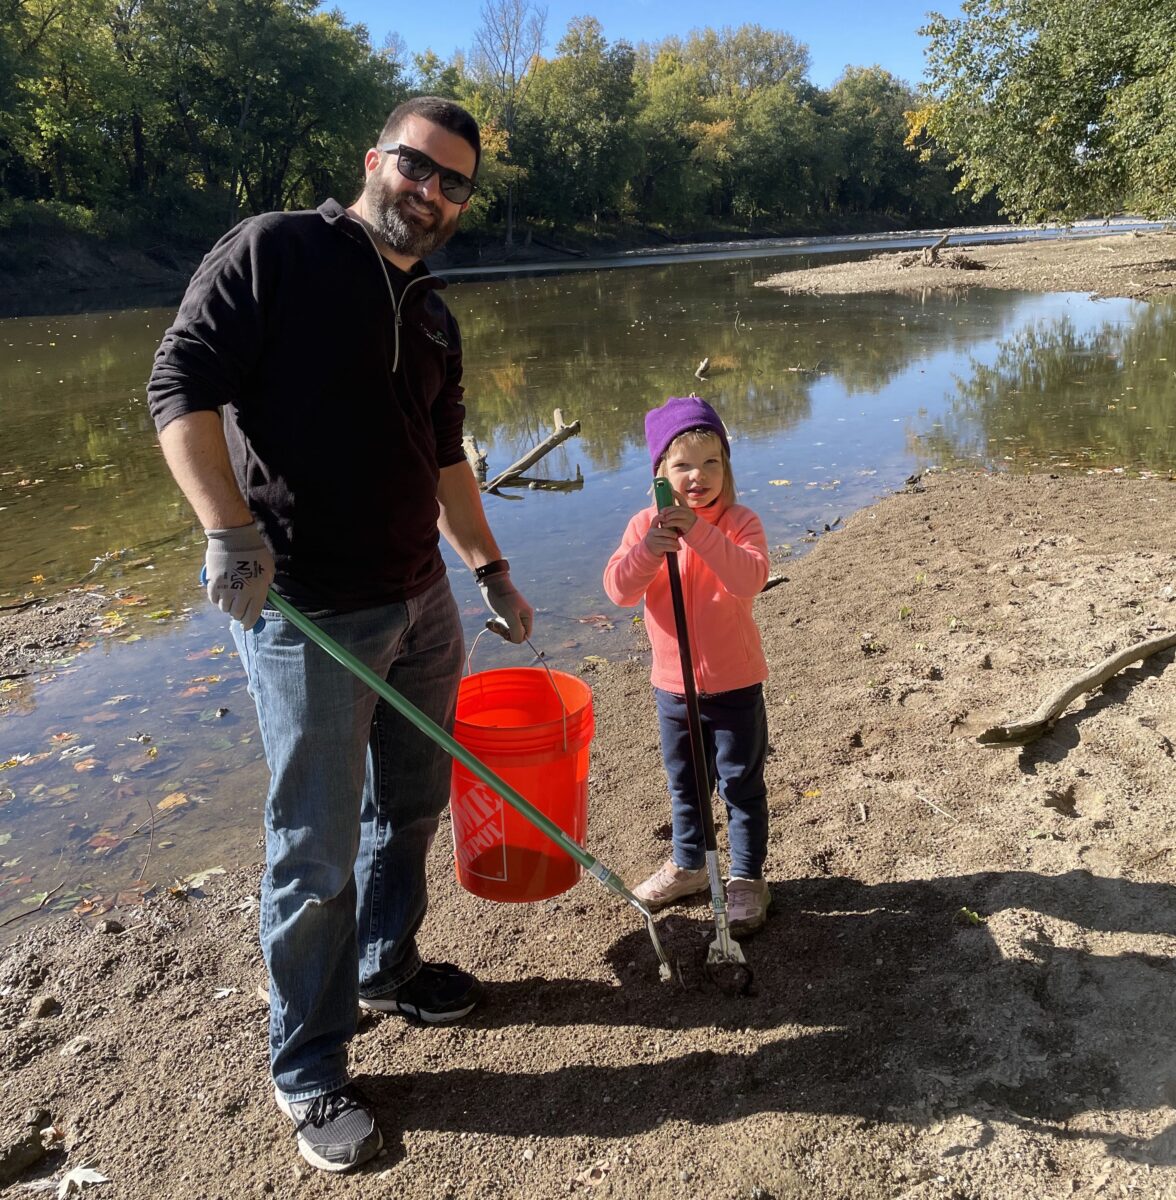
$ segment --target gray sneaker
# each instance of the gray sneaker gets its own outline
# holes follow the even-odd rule
[[[353,1168],[373,1158],[383,1146],[383,1139],[371,1109],[370,1103],[355,1085],[349,1083],[336,1091],[307,1100],[291,1101],[275,1088],[275,1099],[279,1109],[294,1121],[298,1148],[303,1158],[317,1168],[331,1172],[342,1172]]]

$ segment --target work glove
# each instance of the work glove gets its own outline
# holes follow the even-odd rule
[[[495,614],[496,620],[490,623],[490,627],[494,627],[513,643],[519,644],[531,636],[533,625],[534,609],[514,586],[507,570],[478,581],[478,586],[488,609]]]
[[[221,610],[240,622],[245,629],[251,629],[257,624],[270,585],[274,579],[275,567],[273,555],[254,524],[239,527],[204,531],[208,542],[205,559],[205,578],[209,600]]]

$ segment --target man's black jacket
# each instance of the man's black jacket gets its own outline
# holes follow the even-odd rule
[[[275,554],[278,591],[308,611],[353,610],[418,596],[445,573],[438,545],[436,488],[440,469],[463,461],[462,355],[458,326],[437,292],[446,285],[419,265],[404,274],[378,255],[363,228],[333,199],[314,211],[267,214],[244,221],[216,243],[193,276],[176,318],[156,353],[147,395],[157,430],[181,414],[223,407],[224,426],[237,481]]]

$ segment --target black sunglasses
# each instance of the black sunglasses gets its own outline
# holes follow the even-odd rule
[[[441,193],[452,202],[459,204],[465,203],[473,193],[476,185],[472,179],[458,171],[442,167],[425,153],[397,142],[376,147],[380,152],[397,154],[397,169],[402,176],[415,182],[423,182],[438,173]]]

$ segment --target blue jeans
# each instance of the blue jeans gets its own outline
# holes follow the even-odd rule
[[[425,858],[449,795],[451,761],[448,755],[274,610],[265,610],[265,628],[256,633],[231,625],[257,710],[270,779],[265,816],[267,865],[261,888],[260,933],[270,981],[270,1051],[274,1083],[289,1100],[306,1100],[347,1083],[347,1044],[355,1031],[359,995],[378,996],[394,990],[420,969],[414,938],[427,908]],[[352,612],[312,617],[321,628],[446,730],[452,731],[462,659],[462,636],[457,607],[446,579],[408,602]]]
[[[768,740],[762,685],[698,697],[709,789],[713,792],[716,783],[726,807],[732,877],[761,879],[767,852],[768,818],[764,772]],[[672,805],[673,861],[682,868],[697,869],[705,865],[705,846],[694,768],[685,697],[654,688],[663,753]]]

